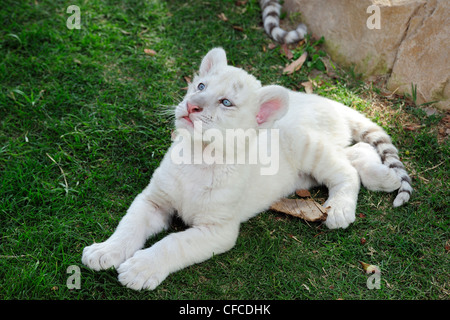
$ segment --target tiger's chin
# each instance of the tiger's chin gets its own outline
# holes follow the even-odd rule
[[[191,130],[194,128],[194,122],[188,117],[190,116],[183,116],[176,119],[175,124],[176,129],[186,129],[190,131]]]

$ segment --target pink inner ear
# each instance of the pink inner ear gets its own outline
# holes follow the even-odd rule
[[[205,67],[203,71],[205,72],[203,73],[208,73],[211,69],[213,65],[213,62],[210,58],[207,62],[206,60],[206,64]]]
[[[267,101],[262,104],[258,113],[256,116],[257,124],[261,124],[265,122],[277,112],[282,106],[282,105],[281,101],[277,100],[270,100],[268,101]]]

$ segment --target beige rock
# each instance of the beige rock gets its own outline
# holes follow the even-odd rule
[[[449,83],[450,75],[450,58],[449,54],[450,28],[450,1],[429,0],[425,6],[422,6],[415,16],[411,18],[410,27],[407,34],[399,47],[397,58],[393,67],[392,73],[388,83],[388,89],[411,93],[411,84],[417,85],[417,104],[433,101],[441,101],[435,106],[441,109],[445,109],[450,110],[450,87]]]
[[[317,36],[324,36],[326,50],[336,62],[346,67],[354,66],[354,71],[361,74],[366,78],[376,75],[386,75],[388,79],[387,87],[392,91],[411,94],[411,84],[417,85],[417,103],[441,100],[436,106],[442,109],[449,109],[450,89],[449,83],[450,67],[448,49],[450,38],[450,0],[313,0],[286,0],[284,6],[287,11],[299,11],[310,32]]]

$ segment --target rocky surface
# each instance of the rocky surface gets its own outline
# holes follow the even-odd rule
[[[301,12],[303,22],[308,26],[309,32],[319,37],[324,35],[326,49],[332,59],[343,66],[354,67],[356,73],[361,73],[366,78],[373,76],[384,76],[387,80],[386,85],[389,90],[412,95],[412,86],[416,88],[417,104],[438,101],[434,106],[444,110],[450,110],[450,55],[449,51],[450,41],[450,1],[444,0],[286,0],[283,7],[289,12]]]

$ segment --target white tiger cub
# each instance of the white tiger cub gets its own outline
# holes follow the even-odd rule
[[[398,178],[394,188],[401,184],[396,201],[401,204],[407,201],[412,190],[409,178],[397,156],[397,151],[384,131],[361,114],[341,104],[316,95],[294,92],[277,85],[262,86],[258,80],[241,69],[227,65],[226,55],[224,49],[216,48],[208,52],[201,62],[199,74],[195,76],[184,99],[175,109],[175,124],[177,129],[192,132],[191,139],[176,139],[153,175],[149,184],[135,199],[110,238],[103,242],[86,247],[83,252],[82,262],[92,269],[97,270],[115,267],[119,273],[118,280],[131,289],[154,289],[171,273],[193,264],[198,263],[231,249],[235,244],[241,223],[269,208],[272,203],[300,188],[306,189],[317,183],[326,185],[330,191],[325,206],[329,207],[325,224],[330,228],[347,228],[355,219],[355,211],[360,184],[357,170],[346,156],[346,148],[353,140],[366,142],[374,146],[386,164],[396,171]],[[188,148],[200,129],[193,124],[202,124],[202,131],[213,129],[224,134],[229,130],[253,130],[258,134],[249,142],[267,146],[267,128],[278,134],[279,165],[277,174],[261,175],[262,164],[216,163],[174,164],[172,152],[182,144]],[[176,212],[190,228],[184,231],[170,234],[149,248],[143,249],[146,239],[168,228],[170,219]],[[207,149],[212,141],[201,137],[200,152]],[[225,149],[216,151],[229,152]]]

